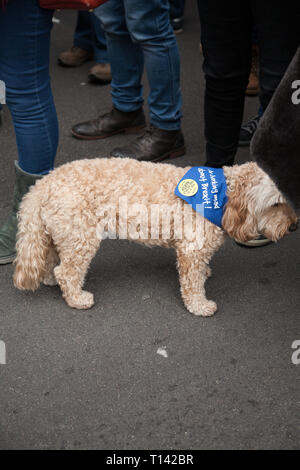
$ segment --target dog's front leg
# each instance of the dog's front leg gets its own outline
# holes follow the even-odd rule
[[[210,257],[206,250],[190,250],[188,244],[182,244],[177,247],[177,264],[179,273],[182,297],[185,305],[188,310],[195,315],[210,316],[216,312],[217,306],[215,302],[211,301],[206,298],[205,289],[204,285],[206,280],[211,274],[211,270],[208,264]]]

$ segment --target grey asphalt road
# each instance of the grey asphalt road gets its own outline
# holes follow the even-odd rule
[[[96,304],[91,310],[82,312],[69,309],[63,301],[59,289],[42,287],[35,293],[17,292],[12,285],[12,265],[0,267],[0,340],[5,341],[7,352],[6,365],[0,365],[0,449],[217,449],[295,449],[300,447],[299,392],[300,365],[293,365],[291,358],[293,341],[299,339],[300,288],[299,231],[275,245],[253,250],[239,247],[229,239],[213,259],[213,276],[207,283],[208,297],[217,301],[219,310],[212,318],[192,317],[181,304],[174,252],[163,249],[150,249],[123,241],[105,241],[93,262],[86,281],[87,289],[95,293]],[[86,85],[89,63],[77,69],[60,68],[56,62],[57,54],[71,45],[75,16],[73,12],[62,12],[56,15],[61,21],[53,29],[51,70],[53,87],[60,125],[60,144],[57,156],[57,165],[76,159],[107,156],[112,147],[127,142],[128,136],[118,136],[105,141],[85,142],[72,139],[69,126],[111,108],[109,87]],[[195,2],[188,2],[184,33],[178,37],[182,61],[183,125],[188,154],[174,163],[181,166],[204,164],[203,109],[204,82],[199,51],[199,27]],[[4,219],[10,204],[13,184],[13,162],[17,154],[10,116],[5,108],[4,126],[1,130],[0,220]],[[255,114],[259,102],[254,98],[246,100],[245,119]],[[238,152],[237,162],[249,159],[248,148]],[[168,358],[157,354],[158,347],[166,347]]]

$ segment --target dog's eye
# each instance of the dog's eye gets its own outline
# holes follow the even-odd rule
[[[275,203],[273,206],[275,207],[279,206],[279,203]]]

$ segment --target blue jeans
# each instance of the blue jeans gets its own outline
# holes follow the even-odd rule
[[[179,18],[183,17],[184,13],[185,4],[185,0],[169,0],[170,6],[170,15],[171,19]]]
[[[74,46],[79,47],[88,51],[93,51],[94,55],[94,58],[97,63],[108,63],[109,61],[107,51],[105,34],[102,28],[98,18],[92,13],[85,11],[78,11],[77,23],[76,28],[74,36]]]
[[[112,80],[111,84],[113,105],[118,109],[125,112],[136,110],[143,105],[143,88],[141,82],[145,63],[150,89],[148,100],[150,115],[150,123],[161,129],[170,130],[180,129],[181,109],[180,68],[179,52],[175,36],[170,23],[168,0],[110,0],[95,10],[95,14],[99,17],[106,35],[108,52],[112,71]]]
[[[47,174],[53,167],[58,142],[58,125],[56,112],[50,85],[49,68],[49,53],[53,11],[39,8],[38,0],[21,1],[17,0],[9,0],[5,9],[0,8],[0,79],[6,83],[6,102],[11,112],[16,135],[19,158],[19,166],[26,172],[37,174]]]

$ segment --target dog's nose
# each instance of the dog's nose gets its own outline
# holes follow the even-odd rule
[[[298,223],[294,223],[290,225],[289,230],[291,232],[292,232],[296,231],[298,227]]]

